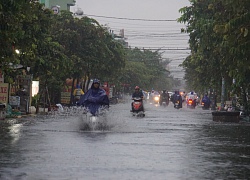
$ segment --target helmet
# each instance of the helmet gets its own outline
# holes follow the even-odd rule
[[[138,85],[137,87],[136,85],[135,90],[138,89],[139,90],[140,89]]]
[[[193,95],[194,94],[192,90],[191,95]]]
[[[165,88],[163,91],[164,92],[166,92]]]
[[[94,79],[93,82],[93,84],[98,83],[96,84],[100,84],[100,81],[98,79]]]

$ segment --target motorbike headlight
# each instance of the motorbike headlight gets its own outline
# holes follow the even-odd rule
[[[159,99],[159,97],[157,96],[153,98],[156,100],[154,101],[158,101]]]

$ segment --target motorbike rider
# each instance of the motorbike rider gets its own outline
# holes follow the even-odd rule
[[[162,94],[160,96],[160,101],[159,102],[161,106],[162,104],[162,102],[165,101],[168,106],[169,102],[169,96],[168,91],[167,93],[165,89],[164,89]]]
[[[138,97],[136,98],[141,98],[143,100],[144,98],[144,94],[143,96],[142,90],[141,92],[139,86],[136,86],[135,89],[134,93],[132,95],[132,99]],[[132,107],[131,113],[133,110],[133,101],[131,104],[131,109]],[[143,101],[142,102],[142,110],[144,111]]]
[[[204,103],[204,106],[208,107],[206,108],[210,107],[210,102],[211,102],[206,92],[204,96],[202,99],[202,103]]]
[[[101,106],[105,106],[109,107],[109,99],[107,95],[106,94],[105,90],[100,87],[100,82],[98,79],[94,79],[90,89],[83,95],[81,97],[79,101],[78,100],[78,105],[82,105],[87,108],[92,115],[96,115],[96,113]]]
[[[173,96],[173,101],[174,105],[178,100],[179,102],[179,108],[182,108],[182,98],[179,91],[175,91],[175,94]]]
[[[192,100],[192,104],[195,108],[196,104],[196,98],[193,91],[191,91],[189,95],[187,97],[187,102],[191,99]]]

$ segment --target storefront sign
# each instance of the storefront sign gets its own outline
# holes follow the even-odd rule
[[[71,94],[70,92],[61,92],[61,104],[70,104],[70,100]]]
[[[4,103],[7,104],[8,102],[8,83],[0,83],[0,103]]]

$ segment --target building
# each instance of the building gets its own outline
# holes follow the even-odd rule
[[[74,6],[76,1],[77,0],[40,0],[38,1],[46,6],[44,7],[50,8],[54,10],[53,7],[58,7],[60,11],[61,10],[66,10],[70,11],[70,6]]]

